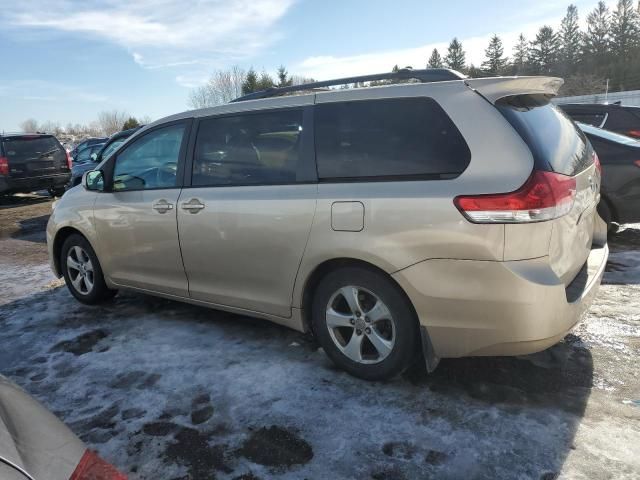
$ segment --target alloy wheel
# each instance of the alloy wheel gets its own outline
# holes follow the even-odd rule
[[[369,364],[381,362],[392,352],[394,346],[396,327],[390,311],[381,299],[371,291],[357,286],[349,285],[340,288],[331,296],[327,305],[325,317],[328,330],[335,345],[349,359],[358,363]]]

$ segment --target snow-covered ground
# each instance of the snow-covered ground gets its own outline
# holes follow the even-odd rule
[[[638,364],[640,349],[640,250],[639,226],[620,233],[620,245],[612,244],[612,261],[600,294],[584,321],[560,345],[528,357],[443,360],[436,372],[428,376],[418,367],[392,382],[380,383],[363,382],[335,369],[321,350],[300,334],[262,321],[134,294],[122,294],[104,307],[87,307],[77,303],[43,263],[22,264],[4,257],[0,259],[0,325],[2,329],[0,372],[16,381],[62,418],[88,444],[135,479],[213,478],[362,479],[484,478],[489,479],[638,478],[640,474],[640,382]]]

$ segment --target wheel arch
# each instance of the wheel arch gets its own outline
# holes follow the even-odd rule
[[[54,273],[58,276],[58,278],[62,276],[62,271],[60,263],[60,258],[63,245],[67,238],[74,234],[77,234],[83,237],[92,247],[95,252],[95,249],[88,237],[82,232],[75,227],[65,226],[57,231],[53,243],[53,264],[55,271]]]
[[[301,318],[304,330],[314,335],[311,319],[313,296],[320,282],[325,276],[339,268],[354,267],[358,267],[370,270],[381,274],[390,281],[390,283],[404,298],[410,308],[419,331],[422,353],[426,366],[428,372],[432,372],[439,363],[439,359],[435,354],[431,340],[426,327],[420,323],[418,315],[414,305],[409,296],[402,286],[387,272],[383,269],[369,262],[360,259],[347,257],[341,257],[327,260],[317,265],[307,277],[303,287],[301,303]]]
[[[390,282],[404,297],[410,306],[416,320],[418,319],[417,313],[408,295],[398,283],[388,272],[372,263],[360,259],[347,257],[340,257],[326,260],[316,266],[307,277],[303,287],[301,303],[302,313],[302,319],[305,330],[312,333],[311,320],[311,306],[316,289],[323,278],[330,273],[340,268],[357,267],[367,269],[381,274],[387,278]]]

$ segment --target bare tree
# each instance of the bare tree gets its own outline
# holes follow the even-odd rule
[[[194,108],[204,108],[226,103],[242,95],[242,85],[246,75],[246,71],[238,66],[234,66],[227,70],[219,70],[214,72],[206,84],[191,91],[189,95],[189,105]]]
[[[301,76],[303,75],[292,75],[290,78],[292,85],[296,85],[297,86],[315,82],[316,80],[312,78]]]
[[[99,128],[105,135],[109,136],[117,132],[121,131],[124,124],[130,115],[126,112],[117,110],[112,110],[110,111],[103,111],[98,114],[98,122]]]
[[[20,126],[22,131],[28,133],[32,132],[36,132],[38,129],[38,122],[34,119],[31,118],[21,122]]]
[[[39,131],[41,131],[47,133],[51,133],[55,135],[58,135],[63,132],[63,130],[58,122],[48,121],[42,123],[39,127]]]

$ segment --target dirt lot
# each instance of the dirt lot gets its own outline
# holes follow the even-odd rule
[[[48,199],[31,195],[0,204],[0,372],[24,387],[67,423],[86,443],[135,479],[190,479],[343,478],[366,479],[483,478],[489,479],[640,478],[640,225],[629,226],[611,242],[612,256],[598,299],[582,323],[557,346],[528,357],[443,360],[435,373],[428,376],[418,367],[392,382],[372,383],[357,380],[333,368],[327,357],[301,334],[261,321],[134,294],[121,294],[105,306],[90,308],[77,303],[48,269],[43,230],[52,205]]]

